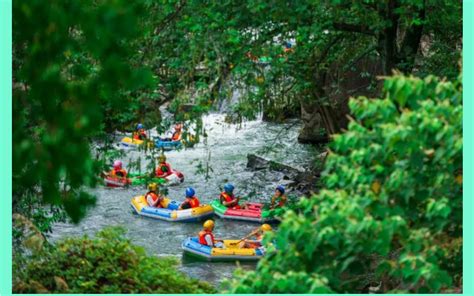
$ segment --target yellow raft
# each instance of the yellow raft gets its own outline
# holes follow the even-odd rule
[[[131,138],[132,137],[125,137],[121,140],[120,144],[124,147],[131,148],[137,148],[142,145],[143,145],[145,141]],[[150,148],[154,146],[154,145],[153,141],[149,141],[148,144]]]
[[[213,210],[212,206],[208,205],[202,205],[196,208],[186,209],[182,210],[178,210],[180,203],[176,201],[171,200],[168,198],[164,198],[164,203],[163,201],[164,208],[160,208],[152,207],[148,206],[145,197],[143,195],[134,197],[131,201],[131,205],[137,214],[148,217],[156,219],[174,222],[195,222],[200,221],[213,215]]]

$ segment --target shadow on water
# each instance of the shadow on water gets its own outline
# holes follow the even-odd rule
[[[224,114],[210,114],[203,118],[208,136],[207,143],[200,143],[193,148],[176,151],[167,152],[166,155],[172,167],[183,172],[186,182],[168,188],[168,195],[171,199],[184,200],[184,192],[187,187],[194,187],[201,203],[208,203],[217,197],[224,184],[230,181],[235,185],[237,195],[246,196],[252,194],[252,200],[268,202],[281,176],[275,173],[247,171],[247,154],[267,150],[265,157],[288,164],[302,166],[312,161],[317,152],[311,147],[297,143],[297,135],[300,125],[292,123],[286,124],[275,124],[258,121],[246,122],[239,127],[224,123]],[[181,242],[188,237],[196,236],[202,227],[202,223],[172,223],[134,215],[130,205],[131,198],[146,192],[145,186],[113,189],[100,186],[90,190],[97,198],[97,206],[88,211],[87,215],[79,224],[61,223],[56,224],[50,237],[52,241],[68,236],[94,235],[98,231],[107,226],[121,226],[127,230],[127,236],[134,243],[142,246],[151,254],[159,256],[170,256],[181,259],[182,255]],[[222,280],[230,278],[238,265],[234,262],[206,262],[183,258],[179,267],[181,271],[192,277],[208,281],[218,286]],[[259,224],[220,219],[216,217],[215,236],[224,239],[240,238],[251,232]],[[211,156],[209,179],[197,172],[197,163],[206,161]],[[136,151],[128,151],[123,160],[126,169],[128,159],[136,159],[142,155]],[[244,269],[253,270],[257,264],[245,262],[239,265]],[[142,157],[142,168],[147,167],[143,156]],[[282,133],[282,128],[287,130]]]

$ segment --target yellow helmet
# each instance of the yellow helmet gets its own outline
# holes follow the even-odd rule
[[[214,221],[212,220],[208,220],[204,222],[203,227],[206,230],[212,230],[214,227]]]
[[[271,231],[272,229],[272,227],[268,224],[263,224],[260,228],[260,230],[265,232],[266,231]]]
[[[162,162],[166,162],[167,159],[165,155],[163,154],[162,154],[158,157],[158,161],[161,163]]]
[[[158,187],[159,186],[155,183],[152,183],[148,184],[148,190],[151,191],[157,191]]]

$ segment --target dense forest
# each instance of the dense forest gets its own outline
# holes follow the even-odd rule
[[[462,46],[462,2],[453,0],[269,1],[254,0],[242,1],[146,0],[50,1],[13,1],[13,290],[18,293],[212,293],[223,290],[232,293],[341,293],[396,292],[413,293],[462,292]],[[201,117],[226,103],[226,119],[230,125],[257,119],[278,124],[297,118],[302,126],[297,138],[300,143],[322,147],[326,155],[313,173],[317,181],[282,213],[282,220],[274,233],[265,236],[267,252],[252,271],[240,269],[219,288],[179,273],[177,260],[153,256],[129,240],[121,229],[107,228],[92,237],[68,238],[52,244],[47,238],[55,222],[79,223],[98,202],[89,189],[99,186],[101,173],[108,165],[112,133],[133,131],[137,122],[163,133],[172,123],[159,111],[165,107],[174,122],[184,122],[185,149],[206,140],[206,129]],[[235,89],[241,93],[237,101],[230,100]],[[95,142],[106,148],[93,149]]]

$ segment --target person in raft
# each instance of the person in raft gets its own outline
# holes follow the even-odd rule
[[[218,239],[215,239],[212,230],[213,232],[214,226],[214,221],[210,220],[208,220],[204,222],[203,226],[203,230],[199,232],[198,236],[199,242],[200,244],[205,245],[212,247],[216,247],[221,248],[223,247],[223,241]]]
[[[271,231],[272,231],[272,227],[268,224],[263,224],[258,228],[253,231],[248,235],[242,239],[243,241],[243,248],[258,248],[262,247],[262,241],[265,233]],[[251,237],[255,237],[255,239],[251,240],[247,239]]]
[[[137,124],[136,130],[133,134],[133,139],[138,140],[143,140],[147,139],[147,136],[144,127],[140,122],[139,124]]]
[[[164,178],[172,174],[172,170],[170,164],[166,162],[167,159],[165,155],[163,154],[161,154],[158,158],[158,162],[159,162],[158,166],[156,169],[155,174],[157,177]]]
[[[286,204],[287,200],[287,198],[285,194],[285,189],[283,185],[278,185],[275,190],[275,193],[271,200],[271,203],[270,208],[273,209],[277,207],[282,207]]]
[[[179,123],[174,126],[174,130],[171,136],[171,137],[160,138],[161,141],[180,141],[182,137],[182,124]]]
[[[186,199],[185,200],[179,207],[178,209],[180,210],[183,209],[187,209],[199,207],[200,204],[198,199],[195,195],[195,190],[192,188],[190,187],[186,189],[185,194]]]
[[[159,189],[157,184],[155,183],[150,183],[148,186],[148,191],[145,195],[145,198],[147,202],[148,206],[153,207],[160,208],[164,208],[163,203],[164,199],[163,198],[159,193]]]
[[[243,209],[246,207],[243,205],[239,205],[239,203],[240,197],[236,197],[233,193],[234,189],[234,186],[229,183],[224,185],[224,190],[220,195],[220,202],[227,207],[233,209]]]
[[[113,168],[108,174],[108,176],[113,177],[115,177],[126,178],[127,174],[127,172],[126,170],[122,168],[122,163],[120,160],[116,160],[113,164]]]

